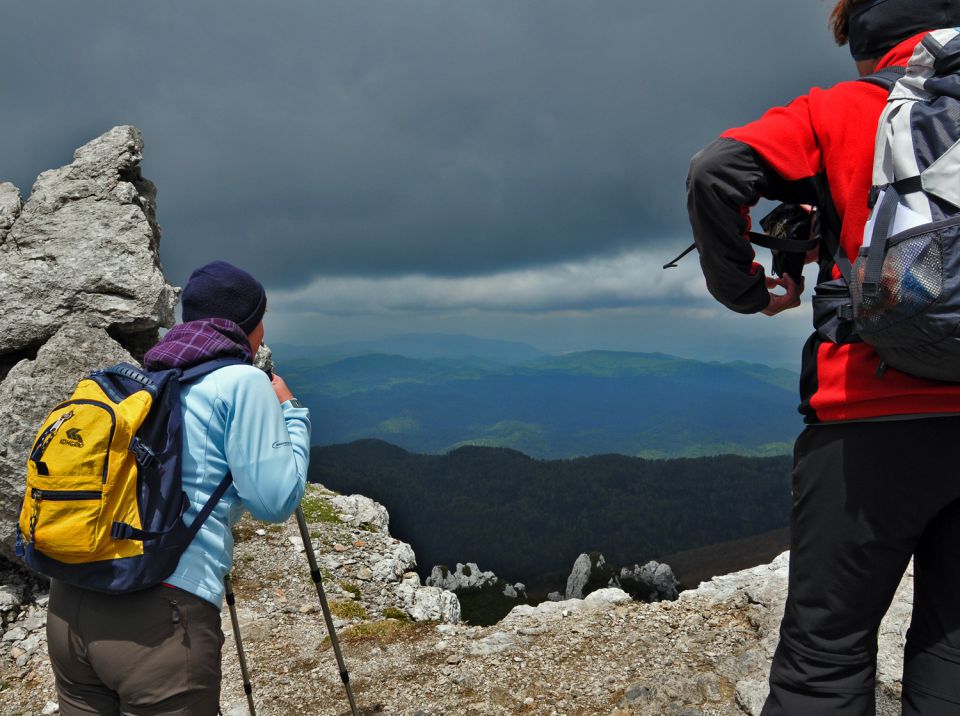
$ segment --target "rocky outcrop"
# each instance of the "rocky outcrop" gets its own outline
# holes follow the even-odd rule
[[[623,567],[618,572],[614,567],[608,564],[602,554],[596,552],[589,554],[583,553],[576,560],[567,581],[565,595],[552,591],[548,596],[549,601],[558,602],[564,599],[580,599],[596,590],[608,587],[622,588],[634,599],[642,601],[653,602],[664,600],[673,600],[677,598],[679,583],[669,565],[659,563],[652,560],[641,566]]]
[[[427,585],[434,586],[453,591],[476,589],[481,589],[491,586],[496,586],[499,581],[496,575],[491,571],[481,571],[477,564],[472,562],[466,564],[458,563],[453,571],[442,565],[434,566],[425,581]]]
[[[511,584],[499,578],[491,571],[483,571],[473,562],[464,564],[458,562],[453,572],[443,565],[434,566],[425,581],[426,585],[447,590],[457,595],[461,605],[463,619],[474,624],[489,624],[494,623],[506,614],[521,600],[527,600],[526,586],[519,582]]]
[[[158,328],[172,324],[176,293],[165,280],[158,257],[160,230],[156,223],[155,186],[141,176],[139,167],[143,143],[136,127],[117,127],[76,150],[72,164],[40,174],[31,193],[0,243],[0,283],[4,290],[4,310],[0,316],[0,356],[45,343],[65,321],[81,317],[84,323],[105,329],[136,354],[155,342]],[[17,205],[8,187],[1,202],[6,208]],[[10,210],[0,210],[6,217]]]
[[[387,533],[389,529],[389,515],[386,508],[369,498],[362,495],[339,495],[330,500],[338,511],[340,519],[354,527],[362,528],[371,531]]]
[[[139,173],[143,142],[136,127],[117,127],[76,150],[72,164],[40,174],[25,205],[16,186],[0,182],[0,283],[3,293],[3,310],[0,314],[0,553],[11,558],[15,523],[24,486],[24,460],[38,425],[54,405],[68,395],[79,378],[91,370],[121,360],[133,361],[157,340],[159,328],[172,325],[177,291],[164,280],[157,248],[161,232],[156,222],[155,187]]]
[[[619,587],[615,569],[607,564],[602,554],[596,552],[589,554],[581,554],[574,563],[573,568],[567,581],[565,599],[575,599],[582,598],[591,592],[608,586]]]
[[[581,599],[517,607],[491,627],[450,623],[433,626],[409,621],[411,615],[428,619],[450,618],[454,606],[437,588],[420,588],[415,574],[408,574],[397,585],[361,578],[373,554],[382,552],[388,536],[352,528],[342,522],[310,521],[332,610],[357,701],[364,713],[567,714],[757,716],[766,695],[766,678],[785,598],[788,558],[785,554],[772,563],[714,579],[672,601],[637,603],[619,588],[600,589]],[[246,517],[236,550],[235,581],[242,633],[253,668],[254,700],[263,716],[299,713],[333,716],[344,713],[346,702],[334,655],[325,641],[324,621],[300,551],[289,547],[297,528],[291,523],[262,529]],[[0,608],[6,641],[0,642],[0,680],[9,686],[0,692],[0,713],[37,713],[55,698],[42,626],[44,598],[26,584],[0,590]],[[899,715],[899,675],[912,595],[912,572],[907,573],[880,631],[877,716]],[[229,618],[225,616],[224,679],[222,694],[225,714],[245,704]],[[25,593],[35,594],[27,603],[20,603]]]
[[[643,565],[635,565],[631,568],[625,567],[621,568],[619,578],[620,586],[635,599],[651,602],[677,599],[679,582],[669,565],[656,562],[651,560]]]
[[[458,623],[461,617],[459,600],[452,592],[435,587],[427,586],[421,586],[419,577],[415,572],[405,575],[400,585],[396,588],[395,593],[400,600],[402,610],[415,621],[436,621],[452,623]]]

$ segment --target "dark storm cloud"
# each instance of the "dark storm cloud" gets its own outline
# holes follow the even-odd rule
[[[7,2],[0,36],[7,68],[1,79],[0,123],[6,138],[0,177],[16,181],[26,195],[37,171],[69,162],[70,150],[116,124],[135,123],[146,137],[144,173],[158,185],[164,265],[173,281],[181,284],[192,266],[220,256],[250,268],[274,287],[305,285],[315,276],[468,275],[569,261],[660,244],[668,254],[687,236],[683,186],[689,156],[724,128],[747,121],[771,104],[783,103],[813,84],[827,84],[852,74],[846,51],[831,46],[824,23],[830,3],[759,0],[714,0],[569,2],[524,0],[355,2]]]

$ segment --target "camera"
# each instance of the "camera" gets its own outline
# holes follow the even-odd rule
[[[772,271],[779,276],[790,275],[798,284],[803,280],[802,274],[807,252],[811,246],[811,239],[820,240],[820,223],[816,208],[808,208],[798,204],[782,203],[760,220],[760,224],[767,235],[779,240],[776,245],[782,248],[770,246],[773,258]]]

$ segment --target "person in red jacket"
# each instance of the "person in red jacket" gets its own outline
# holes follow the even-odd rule
[[[914,559],[914,608],[904,654],[902,713],[908,716],[960,715],[960,439],[960,385],[922,379],[891,369],[878,374],[879,357],[863,342],[836,344],[814,332],[803,348],[800,411],[808,425],[795,443],[791,520],[791,555],[788,595],[763,715],[874,714],[878,626],[910,561]],[[851,81],[812,91],[744,126],[727,131],[693,158],[688,179],[688,211],[708,291],[734,312],[773,315],[800,305],[802,281],[765,275],[749,243],[750,209],[760,197],[818,207],[824,237],[819,249],[819,283],[841,277],[837,262],[853,261],[861,244],[868,208],[876,127],[888,94],[885,88],[869,81]],[[840,0],[830,16],[838,45],[848,42],[860,76],[865,77],[886,67],[905,66],[925,31],[960,25],[960,0]]]

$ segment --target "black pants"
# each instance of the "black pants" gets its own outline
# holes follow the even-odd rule
[[[220,655],[223,639],[219,611],[213,604],[180,589],[162,586],[122,595],[107,595],[81,589],[53,580],[51,584],[47,629],[49,653],[55,676],[61,715],[68,716],[95,714],[102,716],[213,716],[218,712],[221,674]]]
[[[771,690],[761,716],[816,716],[821,715],[874,716],[877,631],[911,556],[914,560],[914,606],[904,655],[903,716],[960,716],[960,417],[810,427],[796,440],[788,597],[770,677]]]

